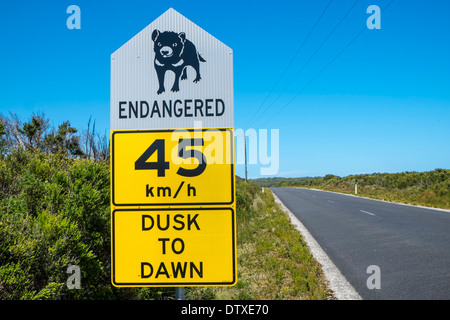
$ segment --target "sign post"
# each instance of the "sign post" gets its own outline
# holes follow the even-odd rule
[[[143,286],[176,287],[177,299],[184,299],[184,286],[231,286],[237,282],[235,182],[234,153],[234,118],[232,50],[173,9],[169,9],[111,55],[111,230],[112,284],[119,287]]]

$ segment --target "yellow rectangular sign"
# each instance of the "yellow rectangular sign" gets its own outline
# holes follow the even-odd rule
[[[116,286],[219,286],[234,285],[237,279],[236,274],[236,250],[235,213],[233,209],[229,208],[219,208],[133,209],[116,209],[112,211],[112,283]]]
[[[234,205],[234,169],[233,165],[234,137],[233,129],[229,128],[215,129],[140,130],[136,131],[113,131],[111,139],[112,187],[112,206],[170,206],[193,205]]]

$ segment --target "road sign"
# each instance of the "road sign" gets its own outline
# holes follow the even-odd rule
[[[233,208],[199,208],[193,209],[181,208],[179,209],[117,209],[112,212],[112,281],[115,286],[220,286],[234,285],[236,281],[235,214]]]
[[[111,205],[112,283],[116,286],[233,286],[237,281],[235,196],[233,71],[233,54],[231,49],[173,9],[169,9],[111,55],[111,83],[110,116],[111,138]]]
[[[193,128],[193,121],[201,121],[204,128],[234,127],[233,68],[233,53],[231,49],[173,9],[169,9],[111,55],[111,83],[110,116],[111,130]]]
[[[232,129],[196,129],[180,130],[113,131],[112,136],[111,168],[112,172],[112,205],[117,206],[149,206],[154,205],[163,206],[198,205],[230,205],[234,203],[234,182],[233,147],[234,135]]]

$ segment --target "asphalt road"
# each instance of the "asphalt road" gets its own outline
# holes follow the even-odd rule
[[[344,195],[336,193],[296,188],[270,188],[291,212],[297,217],[319,244],[347,280],[363,299],[380,299],[384,300],[405,299],[450,299],[450,212],[397,204]],[[380,289],[368,289],[367,281],[374,273],[368,273],[367,268],[372,265],[379,266],[379,279]],[[376,283],[372,276],[370,283]]]

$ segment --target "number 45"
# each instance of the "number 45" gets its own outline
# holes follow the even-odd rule
[[[138,159],[135,163],[135,170],[157,170],[158,177],[165,177],[165,170],[169,170],[170,163],[165,160],[165,139],[156,139],[142,155]],[[179,139],[178,148],[178,156],[184,159],[192,158],[196,158],[199,162],[198,166],[194,169],[187,169],[180,167],[177,172],[178,175],[189,177],[197,176],[203,173],[207,166],[205,155],[200,151],[191,149],[187,151],[187,147],[200,146],[204,146],[204,138],[197,138],[195,139]],[[156,151],[157,153],[157,162],[146,162]]]

